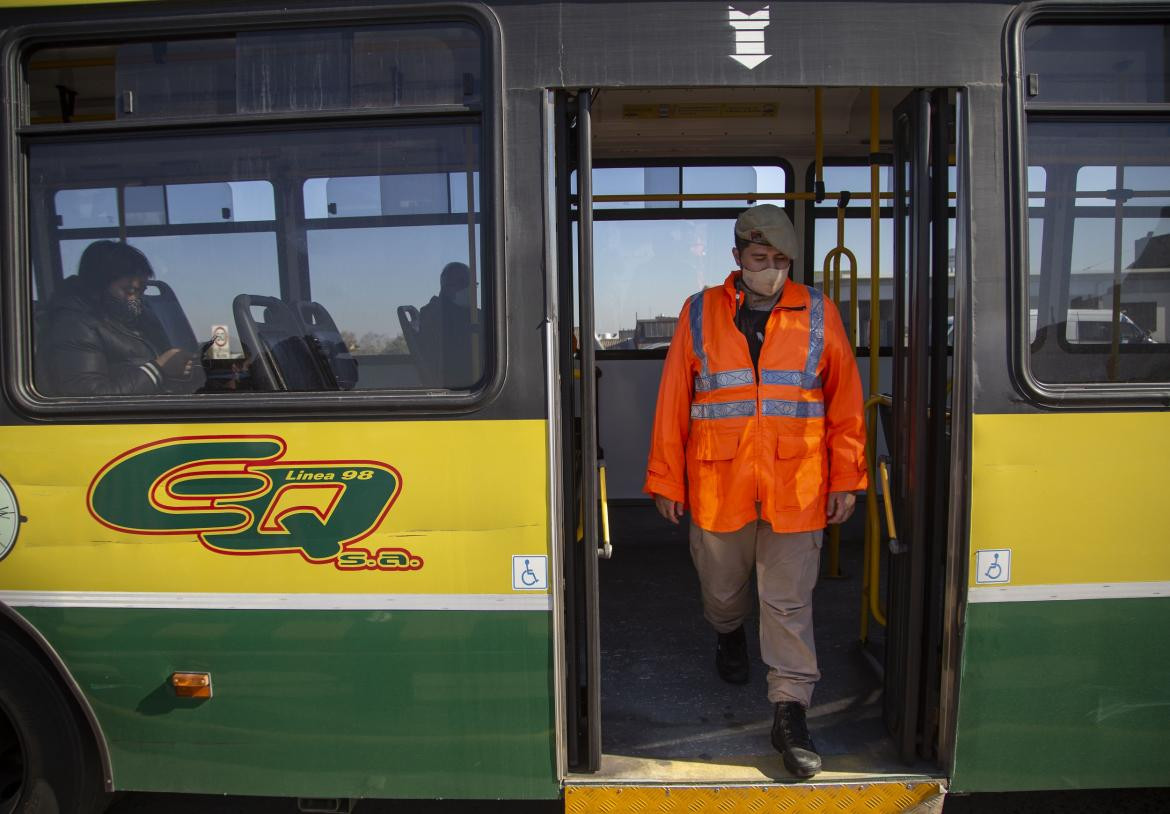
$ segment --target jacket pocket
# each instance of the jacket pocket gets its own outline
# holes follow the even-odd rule
[[[810,508],[825,494],[827,487],[827,468],[826,451],[822,436],[779,436],[777,443],[773,485],[773,504],[777,509],[787,511],[800,511]]]
[[[709,522],[714,514],[727,500],[733,483],[736,464],[735,460],[740,447],[740,435],[742,428],[719,426],[701,426],[693,428],[688,446],[688,494],[692,510],[692,518],[706,518]]]
[[[704,426],[692,434],[693,454],[696,460],[709,462],[728,461],[734,459],[739,447],[741,433],[739,428],[724,428]]]

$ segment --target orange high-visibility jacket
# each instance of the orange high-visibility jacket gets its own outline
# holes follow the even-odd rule
[[[722,286],[709,288],[689,298],[681,311],[661,378],[644,491],[688,504],[693,524],[716,533],[737,530],[760,516],[778,532],[810,531],[825,528],[827,492],[852,491],[866,488],[865,433],[861,384],[853,351],[836,307],[818,291],[788,280],[768,320],[757,373],[753,367],[747,341],[733,320],[744,295],[735,287],[739,272],[734,270]]]

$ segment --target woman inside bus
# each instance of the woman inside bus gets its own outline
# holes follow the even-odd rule
[[[76,275],[66,279],[50,301],[39,344],[37,381],[41,391],[49,395],[77,396],[153,394],[163,392],[190,392],[194,387],[192,380],[193,354],[171,346],[161,323],[150,313],[143,298],[143,287],[155,273],[141,251],[122,242],[98,241],[84,249]]]

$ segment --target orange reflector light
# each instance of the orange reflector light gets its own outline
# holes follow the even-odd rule
[[[177,696],[191,698],[212,698],[211,674],[204,672],[174,672],[171,677],[171,683]]]

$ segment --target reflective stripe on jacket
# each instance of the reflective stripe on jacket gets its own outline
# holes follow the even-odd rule
[[[817,290],[788,280],[769,318],[756,376],[745,337],[734,323],[736,308],[743,295],[736,289],[737,270],[719,287],[710,288],[689,298],[681,311],[661,378],[644,491],[687,503],[694,523],[707,531],[734,532],[756,518],[756,507],[777,533],[814,530],[825,527],[827,493],[866,488],[865,433],[861,384],[853,352],[836,307]]]

